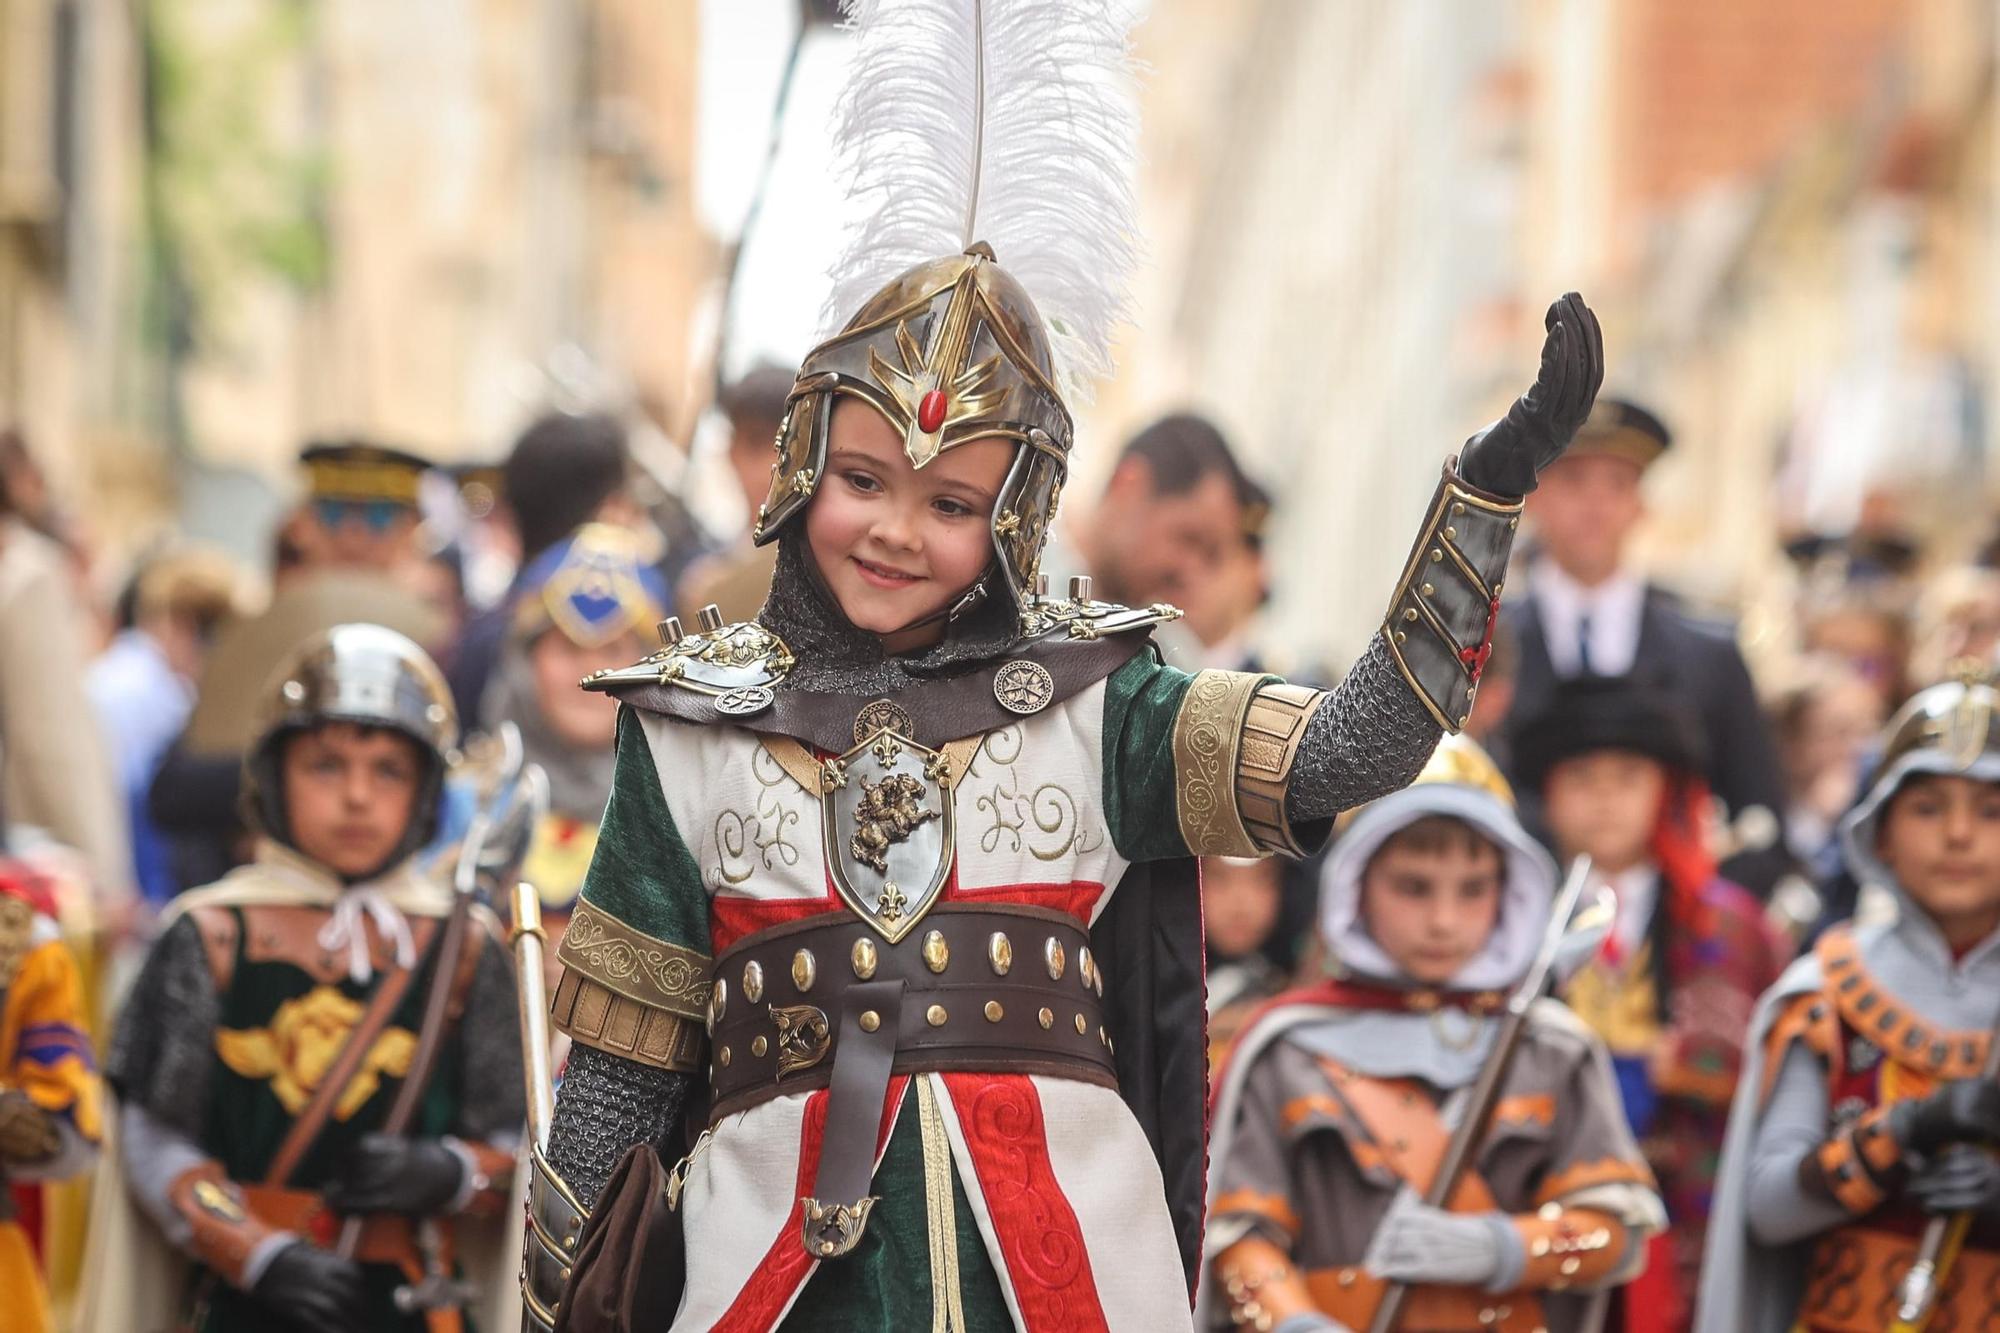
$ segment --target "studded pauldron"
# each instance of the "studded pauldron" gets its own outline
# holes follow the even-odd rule
[[[1402,675],[1441,726],[1455,734],[1467,723],[1478,684],[1489,658],[1507,561],[1523,505],[1475,490],[1459,478],[1449,463],[1392,600],[1382,634]]]

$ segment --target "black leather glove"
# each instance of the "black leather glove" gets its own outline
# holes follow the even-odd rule
[[[1948,1147],[1913,1176],[1907,1188],[1928,1213],[1939,1214],[1973,1212],[1985,1214],[2000,1212],[2000,1163],[1990,1151],[1965,1145],[1954,1145]]]
[[[340,1176],[326,1188],[327,1206],[341,1213],[391,1212],[424,1217],[439,1212],[457,1194],[463,1182],[464,1164],[456,1154],[435,1139],[410,1139],[384,1134],[371,1134],[364,1137],[349,1154]]]
[[[1958,1143],[2000,1143],[2000,1082],[1977,1078],[1952,1081],[1926,1097],[1896,1103],[1889,1113],[1889,1128],[1897,1143],[1904,1151],[1927,1157],[1946,1145]]]
[[[367,1316],[362,1270],[358,1264],[302,1241],[295,1241],[280,1249],[258,1279],[251,1292],[253,1298],[291,1325],[316,1333],[365,1333]]]
[[[1561,455],[1589,415],[1603,378],[1604,360],[1601,331],[1596,317],[1577,293],[1570,292],[1550,306],[1545,319],[1546,334],[1537,381],[1508,410],[1502,418],[1469,440],[1461,451],[1458,470],[1463,481],[1497,496],[1524,496],[1535,489],[1537,473]]]

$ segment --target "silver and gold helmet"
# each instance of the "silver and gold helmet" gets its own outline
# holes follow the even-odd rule
[[[263,833],[289,845],[281,776],[281,744],[287,736],[333,721],[396,730],[418,743],[426,767],[412,824],[389,864],[394,864],[427,843],[435,831],[444,776],[458,741],[458,726],[450,690],[440,670],[422,648],[401,633],[373,624],[342,624],[312,636],[295,650],[269,681],[259,701],[259,735],[245,756],[243,800],[247,818]]]
[[[918,470],[951,449],[976,440],[998,438],[1016,442],[1015,455],[991,516],[995,563],[1016,606],[1025,605],[1035,580],[1066,475],[1073,423],[1055,385],[1049,336],[1041,316],[1022,286],[998,265],[989,246],[977,242],[963,254],[918,265],[887,284],[863,305],[840,332],[807,355],[792,389],[778,435],[771,487],[752,534],[758,545],[771,541],[807,506],[824,472],[833,407],[843,394],[872,406],[903,436],[905,454]],[[976,595],[953,610],[968,610]]]
[[[1876,857],[1875,843],[1881,815],[1894,794],[1910,777],[1920,774],[1950,775],[2000,784],[2000,690],[1995,689],[1990,672],[1974,663],[1965,665],[1956,679],[1927,687],[1908,699],[1884,727],[1878,764],[1865,796],[1841,822],[1842,845],[1852,868],[1885,883],[1889,876]]]

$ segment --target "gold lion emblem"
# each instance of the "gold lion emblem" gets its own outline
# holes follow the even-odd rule
[[[887,874],[887,852],[891,845],[907,841],[913,831],[923,823],[939,818],[939,813],[921,804],[926,791],[924,784],[913,776],[899,773],[890,775],[877,783],[862,782],[862,794],[854,812],[858,827],[849,842],[850,856],[882,873]]]

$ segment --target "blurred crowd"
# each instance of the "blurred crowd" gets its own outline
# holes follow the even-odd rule
[[[298,499],[272,534],[267,567],[252,570],[195,541],[156,544],[125,570],[106,570],[38,469],[32,440],[0,434],[0,813],[4,876],[34,883],[82,968],[86,1021],[102,1031],[125,979],[167,905],[251,858],[256,831],[245,819],[244,752],[268,721],[258,713],[273,670],[312,634],[357,620],[391,627],[424,647],[447,676],[467,757],[506,722],[549,779],[551,801],[525,862],[555,933],[576,899],[610,789],[616,705],[577,680],[640,659],[681,621],[753,619],[768,587],[776,550],[749,540],[792,376],[761,366],[719,394],[727,471],[742,487],[741,530],[712,533],[634,460],[626,424],[614,415],[552,413],[530,423],[497,466],[444,467],[376,440],[314,441],[299,454]],[[1752,1001],[1826,924],[1866,911],[1863,889],[1841,863],[1834,830],[1863,789],[1883,722],[1910,690],[1993,658],[2000,641],[2000,548],[1953,564],[1890,529],[1790,539],[1798,590],[1786,642],[1747,663],[1733,623],[1690,604],[1634,564],[1649,469],[1674,443],[1661,411],[1608,397],[1535,493],[1468,729],[1503,769],[1525,822],[1561,859],[1587,853],[1620,905],[1610,945],[1571,1001],[1611,1048],[1631,1121],[1675,1207],[1677,1189],[1701,1207],[1731,1083],[1664,1088],[1658,1050],[1740,1046]],[[1176,413],[1124,440],[1101,492],[1065,507],[1046,569],[1108,601],[1183,607],[1160,641],[1175,666],[1259,670],[1259,616],[1272,591],[1263,537],[1282,500],[1243,469],[1220,429],[1198,416]],[[1215,859],[1205,869],[1212,1055],[1218,1058],[1263,1001],[1333,970],[1316,939],[1321,863]],[[59,1192],[35,1203],[23,1187],[57,1289],[73,1277]],[[1676,1232],[1681,1298],[1691,1291],[1699,1230]],[[1660,993],[1706,990],[1703,1004],[1667,1003]]]

